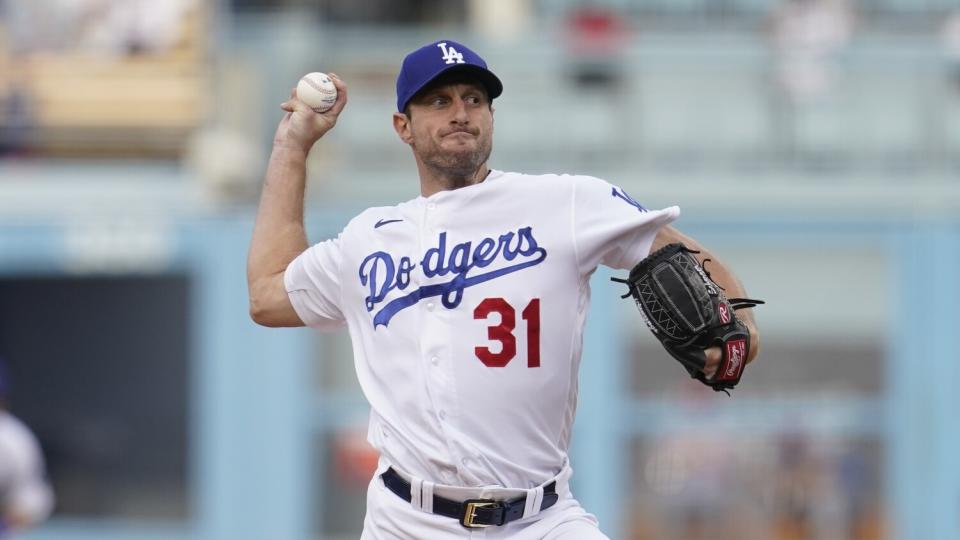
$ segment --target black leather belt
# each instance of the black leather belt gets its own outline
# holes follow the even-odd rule
[[[470,499],[461,502],[434,495],[433,500],[433,513],[456,519],[466,528],[478,528],[502,525],[522,518],[526,504],[526,496],[509,501],[499,501],[491,499]],[[387,488],[395,494],[406,501],[411,503],[411,484],[390,467],[381,477]],[[544,486],[544,494],[540,509],[542,511],[554,505],[559,497],[556,491],[556,481]]]

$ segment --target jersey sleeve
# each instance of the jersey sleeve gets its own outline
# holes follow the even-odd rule
[[[10,461],[6,464],[12,471],[6,491],[5,503],[7,511],[26,519],[31,523],[38,523],[47,518],[52,510],[54,502],[53,492],[46,480],[44,463],[40,448],[32,434],[25,429],[7,432],[6,456]]]
[[[284,283],[292,305],[301,320],[308,326],[321,330],[335,330],[343,327],[346,323],[341,307],[341,293],[342,277],[340,273],[342,259],[341,236],[314,245],[303,252],[288,265],[284,275]]]
[[[573,234],[581,275],[588,275],[600,264],[616,269],[630,269],[648,255],[657,232],[679,216],[679,208],[674,206],[659,210],[650,210],[634,199],[621,188],[600,179],[580,176],[574,184],[572,208],[573,216]]]

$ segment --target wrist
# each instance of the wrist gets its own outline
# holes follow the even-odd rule
[[[752,362],[759,352],[760,344],[759,334],[755,325],[752,320],[746,323],[746,326],[750,337],[750,341],[748,355],[745,362],[749,363]]]
[[[308,154],[312,144],[306,146],[302,143],[289,138],[275,138],[273,144],[273,154],[275,155],[279,154],[289,158],[299,158],[305,160]]]

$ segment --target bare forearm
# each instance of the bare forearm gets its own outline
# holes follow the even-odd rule
[[[292,306],[284,284],[284,273],[291,262],[308,248],[303,222],[306,175],[306,158],[313,145],[328,131],[334,127],[338,116],[346,104],[347,92],[346,85],[335,76],[330,74],[338,91],[337,101],[327,112],[317,113],[296,97],[295,90],[291,91],[290,99],[279,106],[285,113],[276,130],[273,151],[268,165],[247,262],[247,275],[251,317],[256,323],[267,326],[303,326],[302,322]]]
[[[306,156],[304,151],[275,146],[269,162],[253,233],[248,261],[248,282],[258,278],[283,272],[289,263],[308,247],[303,221],[303,211],[306,170],[305,165]]]
[[[248,256],[247,275],[251,315],[256,322],[270,326],[296,326],[301,324],[290,307],[283,284],[283,274],[289,264],[308,247],[303,221],[304,196],[306,176],[306,150],[275,144],[267,169]]]

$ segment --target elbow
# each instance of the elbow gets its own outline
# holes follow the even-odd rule
[[[268,304],[257,291],[253,286],[249,291],[249,307],[248,312],[250,317],[253,322],[261,326],[273,328],[278,326],[275,319],[272,315],[272,310],[270,310]]]
[[[276,328],[299,327],[304,325],[290,305],[281,301],[269,301],[265,298],[251,293],[248,312],[252,321],[258,325],[270,328]]]
[[[258,325],[268,327],[272,327],[265,311],[258,306],[251,300],[249,310],[249,315],[251,320]]]
[[[271,311],[267,308],[253,296],[250,297],[249,314],[252,321],[258,325],[270,328],[276,328],[282,326],[272,315]]]
[[[250,281],[248,286],[249,302],[248,314],[253,322],[261,326],[272,328],[305,326],[299,318],[290,302],[289,298],[282,281],[282,274],[278,274],[268,278]]]
[[[262,326],[269,326],[269,320],[265,311],[259,303],[251,296],[249,304],[249,308],[248,312],[251,320],[255,323]]]

